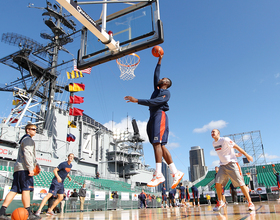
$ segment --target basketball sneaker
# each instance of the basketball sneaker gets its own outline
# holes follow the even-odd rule
[[[147,185],[149,187],[155,187],[159,185],[159,184],[164,182],[165,180],[165,176],[164,178],[163,174],[159,174],[159,175],[155,172],[154,171],[153,178]]]
[[[225,204],[223,201],[217,201],[217,203],[215,207],[214,206],[213,211],[219,211],[223,206],[224,208]]]
[[[0,220],[10,220],[10,218],[8,216],[4,215],[0,215]]]
[[[249,212],[250,211],[254,211],[255,209],[255,207],[253,203],[251,201],[248,205]]]
[[[55,216],[56,215],[53,211],[49,212],[51,211],[47,211],[46,215],[51,216]]]
[[[28,220],[39,220],[42,218],[38,216],[32,213],[31,213],[28,218]]]
[[[36,216],[40,216],[41,212],[41,210],[37,210],[35,214]]]
[[[172,189],[176,188],[176,187],[179,183],[183,177],[184,175],[184,173],[180,171],[176,171],[178,172],[175,174],[171,174],[173,178],[173,183],[171,187]]]

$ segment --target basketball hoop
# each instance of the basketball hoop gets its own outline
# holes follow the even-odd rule
[[[140,62],[140,58],[137,54],[133,53],[118,59],[116,61],[121,72],[120,78],[123,80],[131,80],[135,77],[134,72],[134,71]]]

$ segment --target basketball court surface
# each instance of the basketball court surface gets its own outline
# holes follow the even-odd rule
[[[221,209],[220,212],[213,212],[212,210],[215,205],[208,206],[203,204],[199,207],[182,208],[178,207],[174,208],[140,209],[123,210],[109,211],[101,211],[77,213],[78,212],[70,213],[59,214],[55,216],[51,216],[41,215],[42,220],[47,219],[83,219],[90,220],[88,219],[107,220],[146,220],[169,219],[203,219],[211,220],[218,219],[225,220],[223,219],[232,220],[246,220],[244,219],[253,220],[259,220],[270,219],[268,220],[280,219],[280,203],[275,201],[268,202],[255,202],[256,211],[248,211],[248,205],[245,203],[241,203],[237,205],[230,204],[226,207]]]

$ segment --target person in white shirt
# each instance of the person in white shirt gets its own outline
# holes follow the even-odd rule
[[[217,129],[212,129],[211,135],[214,140],[213,142],[213,146],[219,157],[220,161],[220,167],[215,179],[216,183],[216,188],[218,197],[218,201],[216,205],[212,211],[218,211],[226,205],[222,200],[222,186],[226,184],[230,178],[235,188],[236,187],[240,187],[242,191],[248,202],[248,207],[250,211],[255,210],[255,207],[251,200],[249,194],[248,189],[245,185],[240,166],[239,166],[234,149],[235,149],[244,155],[248,160],[253,162],[253,158],[249,155],[229,138],[227,137],[220,137],[220,131]]]

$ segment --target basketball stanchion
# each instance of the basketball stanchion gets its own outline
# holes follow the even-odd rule
[[[133,53],[118,59],[116,61],[121,72],[120,78],[123,80],[132,80],[135,76],[134,71],[140,62],[140,58],[137,54]]]

